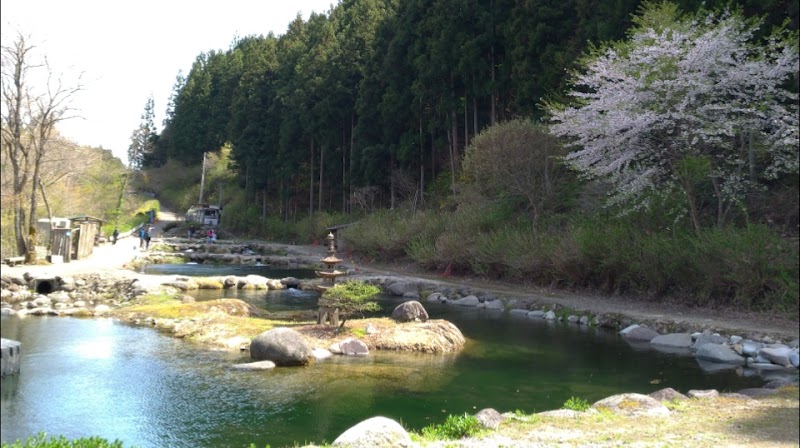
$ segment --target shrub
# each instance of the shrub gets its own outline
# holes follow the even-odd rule
[[[75,439],[70,441],[64,436],[51,436],[48,438],[44,431],[35,436],[27,438],[25,442],[18,440],[11,445],[3,441],[2,448],[123,448],[123,443],[118,440],[111,442],[105,439],[98,437],[88,437]]]
[[[571,397],[562,405],[562,409],[572,410],[582,412],[587,411],[591,407],[590,403],[586,400],[582,398],[576,397]]]
[[[480,432],[482,428],[480,423],[476,417],[466,414],[462,416],[449,415],[443,424],[432,424],[422,429],[422,435],[427,438],[434,439],[454,440],[464,438],[471,437]]]
[[[355,313],[361,313],[380,310],[380,306],[375,302],[371,300],[380,293],[380,289],[376,286],[367,283],[362,281],[348,281],[343,283],[337,284],[324,292],[319,301],[320,305],[333,308],[338,308],[341,318],[340,328],[344,327],[345,322],[348,317]]]

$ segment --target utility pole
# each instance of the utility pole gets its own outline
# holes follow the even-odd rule
[[[199,204],[203,204],[204,182],[205,172],[206,156],[206,152],[204,152],[203,157],[202,168],[201,179],[201,183],[199,197]]]

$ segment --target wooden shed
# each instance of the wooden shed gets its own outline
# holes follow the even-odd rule
[[[68,218],[70,225],[66,228],[56,228],[52,230],[51,255],[61,256],[66,263],[73,259],[82,259],[92,254],[96,239],[100,234],[100,229],[105,220],[98,218],[85,215]]]

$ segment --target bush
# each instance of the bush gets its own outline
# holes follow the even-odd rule
[[[476,417],[466,414],[462,416],[449,415],[446,419],[444,423],[436,425],[432,424],[422,429],[422,435],[427,438],[434,439],[455,440],[474,436],[482,430],[481,424]]]
[[[587,411],[591,407],[590,403],[586,400],[582,398],[576,397],[571,397],[563,404],[562,409],[572,410],[582,412]]]
[[[123,443],[118,440],[111,442],[99,437],[91,437],[75,439],[71,441],[63,436],[51,436],[48,438],[46,434],[42,432],[35,436],[27,438],[25,442],[18,440],[12,444],[3,442],[2,448],[123,448]]]

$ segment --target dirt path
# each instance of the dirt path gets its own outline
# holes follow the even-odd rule
[[[58,264],[26,265],[19,265],[12,267],[2,265],[2,273],[16,273],[21,274],[27,272],[37,275],[47,274],[51,275],[66,276],[82,273],[95,273],[124,270],[124,266],[142,255],[144,250],[139,248],[139,238],[135,235],[122,237],[114,244],[109,242],[100,244],[94,247],[91,255],[82,259]],[[151,232],[154,237],[151,241],[151,245],[159,241],[166,225],[181,219],[174,213],[167,210],[161,210]]]
[[[413,265],[403,264],[360,263],[358,268],[384,275],[397,275],[421,278],[454,285],[465,285],[472,288],[484,290],[503,296],[530,300],[540,305],[556,304],[577,310],[601,314],[615,313],[629,317],[633,320],[668,322],[672,322],[700,330],[708,329],[730,334],[768,336],[782,339],[787,342],[800,336],[800,322],[786,317],[760,313],[735,311],[727,309],[691,308],[678,304],[654,300],[640,300],[628,297],[549,290],[545,288],[478,278],[462,277],[444,277],[435,273],[423,271]]]

